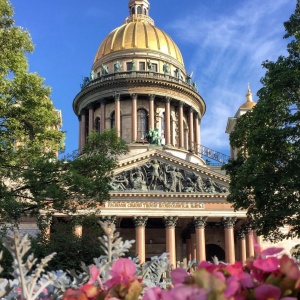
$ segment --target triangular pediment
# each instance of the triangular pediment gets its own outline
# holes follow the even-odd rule
[[[120,159],[118,168],[115,169],[112,185],[112,189],[119,192],[126,191],[158,192],[175,193],[220,194],[227,194],[229,185],[229,177],[213,171],[204,166],[189,162],[161,150],[154,150],[121,160]]]

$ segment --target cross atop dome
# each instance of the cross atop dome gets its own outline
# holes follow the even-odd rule
[[[135,15],[144,15],[149,16],[150,4],[148,0],[130,0],[128,4],[129,8],[130,16]]]
[[[148,23],[152,25],[154,25],[154,23],[153,19],[149,17],[150,4],[148,0],[130,0],[128,4],[130,16],[126,18],[125,23],[136,22],[143,22]]]

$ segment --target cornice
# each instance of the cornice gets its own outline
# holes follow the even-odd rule
[[[154,74],[153,77],[134,77],[132,76],[124,78],[118,78],[118,75],[115,75],[113,79],[106,80],[102,77],[93,81],[79,92],[74,99],[73,104],[73,109],[76,114],[79,106],[79,102],[84,98],[89,95],[99,91],[110,89],[115,86],[120,91],[124,85],[127,89],[129,84],[131,89],[135,87],[141,87],[145,85],[149,86],[154,88],[158,86],[174,91],[181,93],[187,96],[195,105],[199,107],[202,116],[204,115],[206,110],[206,106],[203,98],[195,91],[183,82],[172,77],[171,80],[163,78],[164,77],[168,78],[162,74],[158,74],[159,78],[155,78],[156,74]]]

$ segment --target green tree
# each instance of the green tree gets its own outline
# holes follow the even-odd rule
[[[236,210],[242,209],[247,210],[247,214],[260,234],[273,240],[291,237],[300,236],[300,139],[300,116],[299,112],[300,100],[300,1],[298,0],[295,12],[284,25],[286,30],[285,38],[289,40],[287,48],[288,55],[279,57],[276,62],[267,61],[262,64],[266,70],[266,75],[260,80],[263,86],[258,92],[259,101],[252,112],[248,112],[239,119],[233,132],[230,137],[231,147],[239,149],[237,159],[229,162],[224,168],[231,177],[229,202],[231,202]],[[284,226],[289,226],[290,232],[284,233],[279,229]]]
[[[107,131],[100,135],[95,132],[90,134],[87,143],[80,153],[77,152],[61,159],[57,159],[57,154],[63,147],[64,133],[59,130],[61,120],[50,99],[50,88],[44,85],[44,81],[38,74],[29,72],[26,55],[33,51],[33,45],[28,32],[16,26],[13,17],[13,10],[8,0],[0,0],[0,218],[2,223],[17,223],[24,214],[37,216],[43,211],[55,211],[74,212],[78,207],[85,208],[98,207],[104,200],[108,200],[112,171],[117,163],[117,157],[127,151],[126,143],[119,138],[115,131]]]
[[[49,270],[75,270],[80,271],[81,262],[84,262],[87,266],[93,264],[93,259],[99,257],[103,252],[98,237],[102,235],[102,230],[98,222],[98,217],[95,215],[90,215],[64,222],[58,220],[54,222],[51,228],[51,240],[45,240],[41,234],[35,238],[32,238],[32,251],[37,259],[41,259],[55,251],[56,254],[49,264],[48,267]],[[75,224],[79,224],[83,226],[83,236],[79,237],[75,235],[73,230]]]

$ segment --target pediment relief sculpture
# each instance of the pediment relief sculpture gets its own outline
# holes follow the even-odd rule
[[[130,170],[115,174],[112,181],[111,186],[114,191],[145,191],[143,192],[152,191],[188,193],[210,193],[214,194],[221,193],[227,193],[229,192],[227,187],[215,182],[211,177],[203,177],[199,174],[179,167],[175,165],[160,161],[157,159],[152,159],[142,165],[135,167]]]

